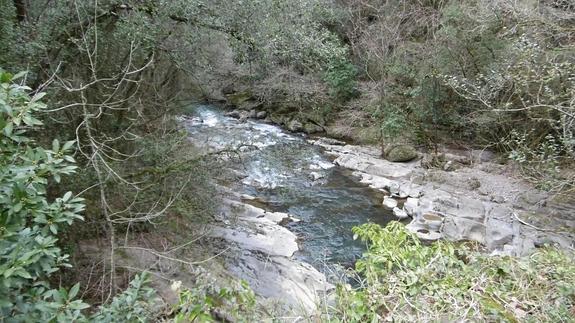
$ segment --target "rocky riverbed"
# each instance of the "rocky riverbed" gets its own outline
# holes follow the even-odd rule
[[[364,249],[353,240],[351,230],[353,226],[369,221],[384,224],[393,219],[401,220],[423,240],[432,241],[440,239],[478,241],[490,254],[520,256],[547,244],[555,244],[565,248],[573,248],[575,220],[572,204],[554,202],[548,194],[510,176],[507,167],[494,162],[492,154],[480,151],[442,151],[439,168],[430,155],[420,154],[414,161],[398,163],[382,159],[379,148],[351,145],[334,139],[318,137],[312,138],[284,131],[278,127],[259,120],[266,117],[263,113],[225,115],[214,107],[200,107],[196,116],[182,119],[190,132],[190,139],[207,153],[221,153],[221,173],[228,173],[227,180],[221,187],[224,200],[215,223],[210,226],[210,237],[224,241],[228,249],[222,254],[227,271],[238,278],[245,279],[259,296],[279,302],[296,315],[311,315],[333,287],[326,277],[324,263],[350,265]]]
[[[444,151],[442,154],[445,164],[462,165],[456,169],[434,168],[425,167],[425,161],[431,157],[422,154],[421,158],[407,163],[393,163],[379,157],[381,152],[375,148],[349,145],[329,139],[320,138],[311,142],[324,148],[326,153],[335,156],[334,163],[342,167],[353,169],[362,182],[389,195],[384,200],[384,204],[400,217],[408,217],[412,219],[407,228],[418,235],[421,239],[431,241],[443,238],[454,241],[469,240],[476,241],[482,244],[493,254],[519,256],[527,254],[533,249],[548,244],[554,244],[564,248],[573,248],[575,240],[575,209],[573,204],[556,202],[548,193],[537,190],[521,180],[511,177],[507,167],[493,162],[491,154],[480,151]]]

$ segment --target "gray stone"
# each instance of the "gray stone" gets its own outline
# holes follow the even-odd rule
[[[340,166],[355,170],[372,175],[393,178],[397,178],[410,175],[413,171],[414,165],[394,163],[386,160],[376,158],[363,154],[356,154],[349,153],[345,154],[339,154],[334,163]]]
[[[404,204],[403,208],[409,216],[415,216],[417,210],[419,205],[419,199],[409,197]]]
[[[303,131],[308,134],[313,134],[323,132],[324,130],[322,127],[316,124],[312,123],[306,123],[303,127]]]
[[[486,150],[473,150],[471,153],[472,157],[475,162],[489,162],[495,159],[496,158],[496,154],[490,151]]]
[[[454,161],[448,161],[444,164],[443,169],[445,171],[454,171],[455,169],[453,162]]]
[[[528,208],[532,206],[539,205],[543,206],[545,204],[545,200],[547,196],[545,193],[537,191],[532,190],[528,190],[521,194],[520,194],[515,204],[517,207],[522,208]]]
[[[440,198],[435,200],[433,209],[438,212],[442,214],[449,215],[456,217],[471,219],[475,220],[477,222],[483,222],[485,215],[485,209],[483,204],[480,200],[464,197],[456,198],[453,197],[449,198]]]
[[[288,130],[292,132],[299,132],[303,131],[303,127],[302,123],[297,120],[294,119],[289,122],[287,126]]]
[[[486,222],[485,239],[485,243],[487,248],[491,250],[496,249],[502,248],[506,244],[511,243],[515,235],[518,234],[514,229],[512,224],[501,220],[495,219],[488,219]]]
[[[226,112],[225,115],[226,116],[234,118],[239,119],[241,115],[241,112],[238,110],[231,110],[233,111]]]
[[[320,173],[316,172],[311,172],[309,175],[310,178],[314,181],[316,181],[324,177],[324,175]]]
[[[404,198],[408,197],[417,198],[421,196],[423,192],[422,193],[422,188],[420,185],[414,184],[411,182],[407,183],[402,183],[400,186],[400,191],[399,196]]]
[[[417,218],[417,220],[421,225],[423,227],[431,231],[439,231],[444,220],[444,218],[443,217],[436,214],[430,213],[425,213],[423,214]]]
[[[241,111],[240,114],[239,121],[242,122],[246,122],[250,115],[251,114],[247,111]]]
[[[410,161],[414,159],[418,156],[417,152],[413,146],[409,145],[390,145],[384,149],[384,158],[392,162],[405,162]]]
[[[281,225],[288,223],[300,221],[286,213],[278,212],[269,212],[251,205],[231,200],[223,200],[222,211],[237,219],[231,227],[211,226],[211,236],[221,238],[234,243],[229,243],[230,253],[223,255],[226,263],[226,267],[234,276],[247,281],[256,294],[290,306],[287,310],[292,310],[299,315],[308,316],[314,314],[322,296],[334,287],[326,281],[325,276],[310,265],[306,263],[293,258],[294,251],[298,251],[297,236]],[[246,196],[249,200],[252,196]]]
[[[406,226],[406,229],[411,232],[415,234],[420,239],[426,241],[433,241],[438,240],[443,237],[441,233],[439,232],[430,230],[419,222],[415,220],[414,219],[411,223]]]
[[[343,141],[332,138],[322,137],[313,143],[320,146],[329,146],[333,145],[338,146],[343,146],[347,144]]]
[[[397,208],[399,207],[394,207],[393,210],[393,214],[399,219],[404,219],[408,218],[408,216],[407,212],[403,209]]]
[[[397,207],[398,203],[399,202],[395,199],[389,196],[385,196],[383,202],[384,207],[389,208],[387,209],[392,210]]]
[[[469,189],[471,190],[475,190],[480,188],[481,186],[481,182],[475,177],[471,177],[473,178],[469,178],[468,185]]]
[[[442,239],[442,234],[438,232],[433,231],[419,230],[416,233],[417,237],[422,240],[425,241],[435,241],[440,239],[441,237]]]
[[[447,217],[444,221],[442,232],[445,237],[450,240],[460,241],[461,240],[469,240],[476,241],[480,243],[485,243],[485,225],[481,222],[479,222],[469,219],[453,217]]]
[[[253,232],[236,229],[219,227],[212,227],[212,231],[211,236],[220,238],[237,243],[245,250],[258,251],[267,254],[277,256],[291,257],[298,249],[297,238],[293,233],[270,220],[265,218],[257,218],[249,220],[258,230]]]
[[[259,119],[265,119],[267,116],[267,112],[265,111],[259,111],[258,113],[257,111],[256,118]]]
[[[505,201],[504,197],[500,196],[491,196],[490,200],[494,202],[495,203],[496,203],[500,204],[505,202]]]
[[[312,266],[304,262],[284,257],[272,256],[261,257],[259,254],[243,250],[240,255],[228,258],[228,269],[237,277],[247,281],[256,294],[280,305],[284,304],[290,306],[284,310],[296,312],[298,316],[308,317],[317,313],[317,305],[328,292],[334,288],[326,279],[325,275],[321,273]]]

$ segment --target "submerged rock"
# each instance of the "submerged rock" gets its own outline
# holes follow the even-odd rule
[[[322,174],[317,172],[311,172],[309,175],[310,179],[313,179],[311,180],[316,181],[324,177],[326,177]]]

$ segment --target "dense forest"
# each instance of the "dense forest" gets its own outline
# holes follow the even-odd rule
[[[520,257],[490,255],[491,243],[439,241],[426,244],[397,221],[383,227],[369,222],[349,232],[368,246],[361,260],[342,270],[360,282],[332,281],[334,288],[318,302],[316,312],[296,315],[266,301],[246,282],[217,272],[211,261],[225,250],[226,243],[206,237],[206,229],[218,222],[224,200],[220,175],[227,164],[244,150],[229,147],[206,153],[183,125],[199,103],[216,105],[242,121],[257,116],[292,132],[374,148],[388,162],[420,160],[423,168],[445,173],[474,164],[441,153],[447,149],[490,151],[497,167],[505,167],[505,175],[550,198],[547,207],[560,206],[566,225],[558,229],[541,229],[555,216],[534,225],[514,213],[515,224],[575,237],[575,3],[571,0],[300,0],[125,0],[0,0],[0,321],[19,322],[298,321],[372,322],[387,321],[528,321],[573,322],[575,315],[575,277],[574,246],[542,245]],[[175,263],[194,277],[189,279],[163,276],[162,260]],[[145,269],[126,259],[142,257],[144,249],[157,261]]]

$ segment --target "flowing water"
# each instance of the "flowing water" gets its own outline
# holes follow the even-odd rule
[[[213,150],[242,150],[241,155],[236,157],[229,167],[236,168],[243,173],[242,180],[232,184],[234,189],[241,193],[257,197],[263,207],[269,210],[285,212],[297,217],[301,222],[292,222],[286,226],[300,238],[300,251],[295,255],[321,269],[323,264],[333,264],[352,265],[365,249],[361,242],[353,240],[352,228],[369,221],[383,225],[393,219],[392,214],[381,207],[382,195],[360,183],[348,170],[335,166],[327,155],[322,152],[320,148],[309,143],[304,135],[287,133],[279,127],[254,120],[242,122],[224,115],[222,111],[212,106],[198,106],[195,110],[194,117],[186,123],[195,143]]]

